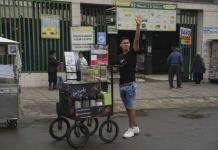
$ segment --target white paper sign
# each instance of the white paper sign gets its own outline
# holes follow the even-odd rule
[[[64,52],[65,56],[65,62],[66,66],[70,65],[69,66],[75,65],[75,61],[74,52]]]
[[[83,44],[94,44],[94,31],[93,27],[71,27],[71,41],[72,45]]]

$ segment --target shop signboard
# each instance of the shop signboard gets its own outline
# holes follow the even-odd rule
[[[132,1],[133,0],[116,0],[116,6],[124,6],[129,7],[131,5]]]
[[[204,26],[202,30],[203,34],[204,37],[208,39],[218,39],[218,26]]]
[[[120,30],[135,30],[136,26],[135,19],[139,16],[143,17],[142,18],[141,30],[154,31],[176,31],[176,5],[157,4],[155,5],[144,3],[133,3],[131,8],[121,7],[117,7],[117,29]]]
[[[71,41],[72,45],[83,44],[94,44],[95,39],[94,36],[94,28],[89,26],[90,27],[85,26],[87,27],[84,26],[82,27],[71,27]]]
[[[180,29],[180,40],[182,45],[191,45],[192,44],[191,35],[191,29],[182,27]]]
[[[108,25],[107,28],[107,33],[110,34],[117,34],[118,32],[116,26],[112,26]]]
[[[42,14],[41,17],[41,38],[57,39],[60,39],[60,17],[57,15],[52,15]]]

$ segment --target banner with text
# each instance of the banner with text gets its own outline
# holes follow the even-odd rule
[[[176,5],[172,5],[174,6],[173,8],[171,4],[170,6],[172,7],[166,7],[163,3],[161,6],[155,7],[157,5],[148,5],[150,6],[144,5],[139,5],[134,4],[135,8],[130,8],[118,7],[117,10],[117,29],[120,30],[135,30],[136,28],[135,18],[138,16],[141,16],[143,20],[142,21],[141,28],[142,30],[155,31],[176,31]]]
[[[71,38],[72,44],[94,44],[94,31],[93,27],[71,27]]]

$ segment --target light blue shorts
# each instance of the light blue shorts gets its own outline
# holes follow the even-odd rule
[[[120,85],[120,95],[125,107],[128,109],[134,109],[135,107],[136,99],[135,101],[136,91],[136,84],[137,83],[133,82],[131,83]]]

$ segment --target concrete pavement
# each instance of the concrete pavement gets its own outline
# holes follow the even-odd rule
[[[144,80],[146,81],[137,82],[137,97],[136,95],[137,103],[137,109],[149,109],[164,108],[199,107],[214,107],[218,106],[218,84],[211,84],[207,82],[203,82],[203,83],[199,85],[195,85],[195,84],[191,82],[183,83],[183,88],[179,89],[169,89],[168,81],[156,81]],[[46,88],[22,88],[20,98],[20,119],[27,119],[48,118],[56,116],[55,105],[59,100],[58,90],[50,91]],[[125,110],[121,101],[119,95],[118,83],[114,83],[114,111],[117,112],[123,111]]]
[[[193,109],[184,108],[182,109],[171,109],[149,110],[141,110],[137,112],[137,118],[140,129],[140,134],[130,139],[122,139],[122,135],[128,127],[128,119],[126,115],[121,117],[115,117],[111,118],[119,125],[119,134],[116,140],[109,144],[106,144],[99,139],[98,130],[94,135],[90,137],[88,143],[82,150],[145,150],[213,150],[217,150],[218,146],[218,109],[216,108],[191,108]],[[48,127],[53,119],[44,119],[39,121],[27,122],[19,122],[17,130],[5,129],[0,129],[0,140],[1,150],[74,150],[68,144],[66,140],[58,141],[54,140],[49,134]],[[193,119],[185,117],[190,115],[199,116]],[[100,125],[106,118],[99,118]],[[71,121],[71,125],[73,125],[74,121]]]

